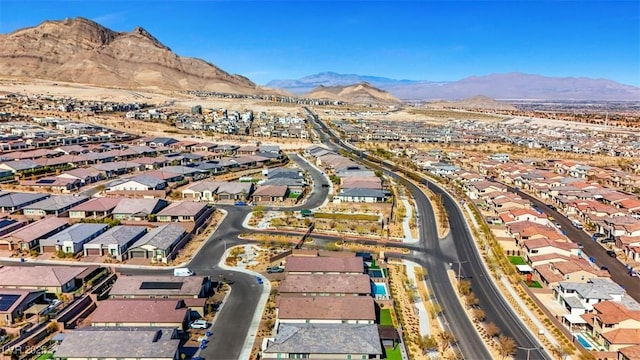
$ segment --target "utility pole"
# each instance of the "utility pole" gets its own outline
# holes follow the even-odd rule
[[[530,358],[530,352],[533,350],[538,350],[538,347],[527,348],[523,347],[518,347],[518,349],[523,350],[527,352],[527,355],[526,360],[529,360]]]

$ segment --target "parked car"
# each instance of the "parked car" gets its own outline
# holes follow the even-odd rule
[[[607,235],[600,233],[594,233],[593,237],[598,238],[604,237]]]
[[[209,326],[208,325],[206,321],[202,319],[197,319],[199,320],[196,320],[190,324],[190,328],[195,329],[205,329]]]
[[[605,239],[601,239],[600,242],[604,244],[609,243],[615,243],[615,239],[611,238],[603,238]]]
[[[606,266],[600,266],[600,270],[609,271],[609,268]]]
[[[323,183],[322,186],[322,187],[326,187],[324,188],[331,186],[327,183]]]
[[[547,205],[548,208],[552,210],[556,210],[556,207],[553,205]]]
[[[640,277],[640,273],[636,271],[630,270],[629,273],[630,276],[635,277]]]
[[[584,247],[582,243],[578,242],[577,244],[579,249],[583,249]]]
[[[236,201],[235,204],[237,206],[247,206],[247,203],[243,201]]]
[[[278,266],[273,266],[275,267],[271,267],[267,268],[267,273],[280,273],[284,272],[284,268],[282,268]]]
[[[614,258],[617,257],[616,252],[612,250],[607,250],[606,252],[609,256]]]
[[[560,229],[561,227],[562,226],[558,223],[553,224],[558,228]]]
[[[554,221],[555,220],[553,216],[548,216],[548,220],[550,221]]]

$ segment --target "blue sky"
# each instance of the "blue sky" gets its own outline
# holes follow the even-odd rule
[[[292,79],[325,71],[402,79],[444,81],[494,73],[521,72],[553,76],[569,76],[611,79],[626,84],[640,86],[640,1],[586,1],[570,0],[542,1],[532,0],[510,1],[491,0],[463,1],[446,0],[434,1],[195,1],[120,1],[0,0],[0,33],[7,33],[23,27],[34,26],[47,19],[83,16],[118,31],[130,31],[137,26],[142,26],[179,55],[203,58],[229,72],[241,74],[260,84],[276,79]]]

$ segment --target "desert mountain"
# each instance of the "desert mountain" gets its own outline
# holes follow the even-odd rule
[[[0,76],[18,78],[23,77],[89,84],[111,87],[180,90],[186,89],[249,94],[264,92],[248,79],[238,75],[232,75],[209,63],[199,59],[178,56],[145,30],[139,27],[130,32],[115,32],[92,21],[80,17],[61,21],[46,21],[35,27],[21,29],[9,34],[0,34]]]
[[[429,107],[436,108],[450,108],[474,110],[518,110],[513,105],[503,102],[499,102],[489,97],[478,95],[470,98],[456,101],[441,101],[428,103]]]
[[[383,88],[395,85],[406,85],[418,83],[420,81],[406,80],[398,80],[382,77],[351,74],[341,74],[333,72],[324,72],[311,75],[295,80],[273,80],[265,85],[271,88],[276,88],[285,89],[295,94],[304,94],[309,92],[319,86],[346,86],[365,82],[379,88]]]
[[[321,85],[330,86],[342,85],[365,81],[392,94],[398,98],[406,100],[431,100],[435,99],[450,100],[466,99],[479,94],[496,99],[549,100],[602,100],[637,101],[640,97],[640,88],[628,85],[621,84],[611,80],[567,77],[549,77],[531,74],[517,73],[495,74],[483,76],[473,76],[458,81],[442,82],[437,82],[418,80],[397,80],[386,78],[355,75],[348,75],[326,72],[305,77],[298,80],[276,80],[269,82],[268,86],[286,89],[294,93],[300,93],[300,90]]]
[[[319,86],[303,96],[309,98],[322,99],[339,100],[350,103],[367,104],[375,104],[398,105],[402,104],[402,101],[385,91],[377,88],[365,82],[346,86]]]

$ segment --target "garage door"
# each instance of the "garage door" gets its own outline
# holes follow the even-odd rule
[[[100,256],[101,254],[101,249],[87,249],[87,255],[92,256]]]
[[[52,246],[43,246],[41,247],[43,252],[56,252],[56,246],[54,245]]]
[[[9,244],[5,243],[0,243],[0,250],[9,250]]]
[[[129,254],[131,258],[145,258],[146,256],[146,251],[131,251]]]

